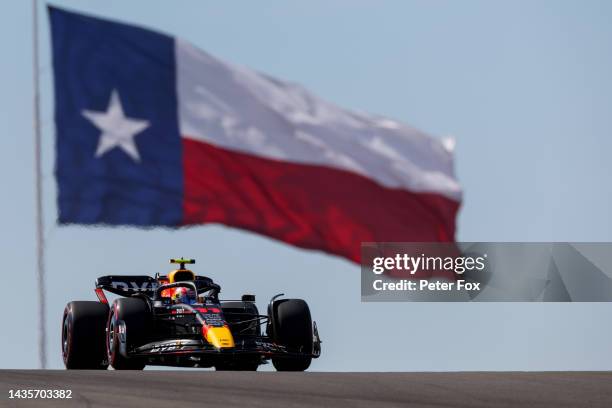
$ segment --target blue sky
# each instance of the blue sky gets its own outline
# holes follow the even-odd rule
[[[57,1],[52,4],[105,17],[136,23],[181,37],[217,56],[303,85],[319,95],[348,108],[386,115],[438,136],[453,136],[457,139],[456,171],[466,193],[458,224],[459,241],[612,241],[612,164],[608,157],[612,146],[612,24],[612,3],[605,1],[333,1],[284,2],[186,1],[178,2],[148,1]],[[324,356],[311,367],[315,370],[511,370],[612,369],[612,304],[360,304],[359,268],[343,260],[315,252],[294,249],[259,236],[218,226],[206,226],[180,231],[66,227],[54,226],[55,204],[51,70],[48,27],[44,7],[40,1],[43,157],[48,277],[49,366],[60,368],[59,325],[64,304],[73,299],[93,299],[93,280],[101,274],[137,272],[145,274],[168,270],[167,259],[176,255],[198,258],[197,271],[221,282],[228,297],[254,291],[262,308],[269,297],[278,292],[308,299],[324,340]],[[31,13],[29,1],[5,4],[0,18],[1,74],[0,117],[4,132],[0,142],[0,175],[4,192],[0,207],[0,255],[4,261],[2,309],[11,311],[0,337],[0,368],[32,368],[36,366],[34,206],[32,126]],[[364,326],[385,334],[384,347],[369,341]]]

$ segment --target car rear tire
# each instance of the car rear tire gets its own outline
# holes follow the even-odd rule
[[[108,305],[95,301],[74,301],[67,304],[64,311],[62,321],[62,354],[64,363],[67,369],[107,369],[108,365],[105,350],[105,330],[109,309]]]
[[[312,319],[308,305],[303,299],[282,299],[274,302],[270,311],[269,311],[271,323],[268,334],[277,344],[287,346],[290,350],[308,354],[312,353],[313,339]],[[304,371],[310,366],[312,357],[284,357],[280,356],[272,358],[272,362],[277,371]]]
[[[120,349],[120,338],[121,334],[119,328],[122,321],[125,325],[125,338],[126,350],[129,351],[138,346],[143,345],[146,341],[150,319],[150,312],[147,304],[143,299],[137,298],[120,298],[114,302],[109,314],[106,331],[106,347],[109,363],[116,370],[143,370],[146,364],[143,358],[128,358],[121,354]]]

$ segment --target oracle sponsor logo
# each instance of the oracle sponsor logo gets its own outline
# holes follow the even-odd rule
[[[153,283],[149,282],[142,282],[142,283],[131,281],[132,282],[113,281],[111,285],[115,289],[127,291],[148,291],[155,290],[160,286],[154,282]]]

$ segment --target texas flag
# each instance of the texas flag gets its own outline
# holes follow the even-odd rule
[[[453,241],[461,191],[453,172],[452,148],[439,140],[389,118],[348,111],[315,96],[300,86],[219,59],[179,39],[147,29],[50,8],[54,75],[59,223],[66,224],[92,224],[175,227],[213,223],[244,229],[303,248],[317,249],[359,262],[361,242],[419,241],[424,242]]]

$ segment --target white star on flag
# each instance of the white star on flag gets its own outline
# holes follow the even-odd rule
[[[118,92],[115,88],[112,92],[108,107],[106,112],[83,110],[82,114],[98,128],[102,131],[99,140],[96,152],[94,157],[100,157],[115,147],[119,147],[136,162],[140,162],[140,156],[134,140],[135,136],[150,126],[150,121],[125,117]]]

